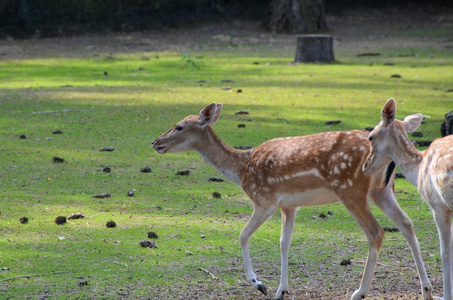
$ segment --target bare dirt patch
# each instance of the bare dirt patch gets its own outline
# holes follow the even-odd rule
[[[235,21],[221,24],[206,24],[184,28],[156,31],[121,33],[97,34],[89,34],[80,36],[37,39],[18,40],[11,38],[0,41],[0,60],[54,57],[90,57],[98,55],[107,55],[115,53],[132,53],[141,52],[154,53],[157,57],[159,52],[166,51],[184,52],[201,51],[236,51],[243,49],[262,47],[264,52],[273,52],[288,53],[291,60],[295,49],[295,34],[274,34],[263,30],[258,22]],[[453,49],[453,11],[438,9],[429,11],[425,8],[404,11],[396,10],[349,11],[327,17],[329,28],[328,33],[333,35],[335,39],[335,50],[353,51],[353,53],[372,52],[374,48],[412,47]],[[439,32],[451,32],[448,36],[433,33]],[[404,35],[403,43],[400,35]],[[427,32],[432,34],[422,34]]]

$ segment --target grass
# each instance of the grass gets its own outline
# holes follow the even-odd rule
[[[228,43],[205,50],[188,49],[184,52],[161,51],[158,58],[151,52],[101,54],[94,56],[0,60],[0,137],[1,143],[0,182],[0,298],[103,299],[140,298],[165,299],[213,299],[264,298],[245,284],[242,257],[238,237],[252,210],[249,200],[241,190],[231,182],[212,183],[207,178],[220,175],[195,153],[180,153],[162,156],[153,152],[150,146],[153,139],[187,114],[194,114],[211,102],[224,103],[224,111],[214,130],[230,145],[257,145],[273,137],[308,134],[331,130],[359,129],[378,124],[380,108],[389,97],[396,97],[399,117],[418,112],[431,116],[420,129],[424,134],[423,140],[436,138],[445,113],[452,109],[452,96],[444,91],[451,88],[453,54],[443,48],[382,48],[383,56],[369,58],[357,57],[350,49],[340,48],[337,54],[338,65],[287,65],[293,56],[275,47],[267,50],[263,43],[229,49]],[[293,295],[299,298],[344,298],[358,287],[367,251],[365,236],[340,204],[304,208],[299,211],[292,244],[289,275]],[[371,293],[373,299],[389,299],[387,295],[415,297],[419,294],[418,280],[410,252],[400,233],[388,233],[384,244]],[[400,204],[414,222],[424,258],[438,295],[441,283],[437,236],[429,210],[412,185],[400,179],[395,183]],[[251,251],[257,273],[273,294],[279,282],[279,247],[280,217],[277,213],[251,238]],[[141,248],[139,244],[151,230],[158,235],[157,249]],[[86,217],[57,226],[54,221],[57,216],[66,216],[74,212],[83,212]],[[382,225],[393,226],[377,208],[372,209]],[[312,218],[330,209],[334,215],[328,219]],[[92,195],[111,192],[112,198],[96,199]],[[342,124],[329,126],[323,122],[334,119],[342,119]],[[244,118],[233,113],[242,108],[251,114]],[[405,282],[406,292],[396,288],[394,281]],[[191,170],[190,176],[178,176],[175,172],[187,169]],[[352,259],[352,266],[339,266],[342,259]],[[53,156],[64,157],[65,163],[52,163]],[[118,224],[116,228],[106,228],[106,222],[112,220]],[[115,147],[113,152],[101,152],[101,147]],[[28,224],[20,224],[19,219],[25,216],[29,218]],[[139,172],[145,166],[151,167],[152,173]],[[135,197],[126,196],[129,189],[135,189]],[[222,199],[214,198],[212,192],[220,192]],[[189,58],[196,62],[197,67],[190,67]],[[402,53],[411,53],[415,56],[398,57]],[[110,174],[102,171],[107,166],[113,170]],[[237,128],[238,123],[245,123],[247,128]],[[391,74],[400,74],[403,78],[391,78]],[[215,281],[205,269],[220,279]],[[59,129],[63,134],[52,134]],[[223,79],[235,80],[227,83]]]

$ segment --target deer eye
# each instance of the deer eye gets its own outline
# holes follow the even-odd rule
[[[180,131],[183,130],[183,127],[179,125],[178,124],[175,128],[176,131]]]

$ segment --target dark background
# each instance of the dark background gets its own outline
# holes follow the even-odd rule
[[[59,35],[71,35],[92,32],[144,30],[158,30],[166,27],[177,28],[210,22],[241,20],[250,20],[257,21],[264,20],[268,14],[270,0],[126,0],[0,0],[0,38],[8,37],[25,38],[32,36],[39,37],[47,37]],[[389,8],[390,7],[404,11],[411,10],[441,11],[445,9],[453,9],[453,0],[325,0],[325,9],[327,14],[340,14],[350,10],[363,10]]]

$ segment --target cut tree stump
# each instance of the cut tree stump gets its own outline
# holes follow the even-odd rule
[[[330,35],[309,34],[307,35],[297,35],[297,45],[295,58],[294,62],[311,62],[330,63],[334,62],[333,39]]]

